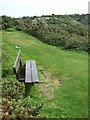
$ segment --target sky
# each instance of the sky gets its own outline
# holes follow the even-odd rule
[[[30,16],[36,16],[47,15],[58,14],[56,15],[65,14],[84,14],[88,13],[88,4],[89,0],[0,0],[0,15],[5,15],[13,17],[17,17]]]

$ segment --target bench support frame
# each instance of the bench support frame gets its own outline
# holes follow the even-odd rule
[[[21,50],[19,50],[18,54],[15,61],[13,66],[13,70],[16,75],[16,79],[22,82],[23,80],[26,84],[29,83],[27,84],[31,83],[29,84],[38,83],[39,83],[39,81],[38,77],[36,64],[35,60],[26,60],[26,64],[24,65],[22,65],[21,56]],[[25,69],[25,72],[22,74],[26,74],[24,76],[26,77],[22,78],[24,77],[21,77],[20,70],[23,66],[23,69]]]

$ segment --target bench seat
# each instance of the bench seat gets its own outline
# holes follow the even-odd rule
[[[37,73],[36,63],[35,60],[26,60],[26,64],[25,73],[25,83],[39,83],[39,81]]]

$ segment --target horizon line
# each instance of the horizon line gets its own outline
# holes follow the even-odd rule
[[[90,14],[90,13],[76,13],[64,14],[55,14],[51,13],[53,14],[49,14],[39,15],[30,15],[32,16],[28,15],[25,15],[17,17],[10,15],[3,15],[5,14],[1,15],[0,14],[1,17],[4,16],[15,18],[19,18],[28,17],[35,17],[36,16],[37,17],[46,16],[59,15],[83,15]]]

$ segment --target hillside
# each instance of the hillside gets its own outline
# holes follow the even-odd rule
[[[3,94],[3,105],[3,117],[10,118],[34,118],[87,118],[88,116],[88,63],[88,56],[86,52],[77,52],[73,51],[63,50],[59,47],[53,46],[43,43],[36,38],[30,35],[26,34],[22,32],[13,31],[13,32],[2,31],[3,39],[2,46],[3,44],[3,56],[2,58],[3,62],[2,66],[3,88],[2,90]],[[26,98],[25,93],[25,84],[22,84],[17,81],[14,74],[13,73],[12,67],[17,54],[20,48],[22,52],[22,59],[23,65],[27,59],[35,60],[37,64],[39,79],[42,83],[36,84],[32,90],[32,97],[27,96]],[[20,47],[18,49],[16,46]]]
[[[70,15],[68,16],[72,17],[79,22],[85,25],[88,25],[88,19],[89,15],[87,14],[81,14],[83,15],[76,14],[72,14],[74,15]]]
[[[72,49],[88,51],[88,29],[87,25],[88,17],[87,13],[85,16],[84,14],[80,15],[77,14],[73,15],[56,15],[52,14],[51,16],[37,16],[31,17],[13,18],[5,16],[2,16],[2,29],[4,30],[13,31],[11,30],[25,31],[23,32],[30,34],[28,35],[32,35],[36,37],[43,42],[47,43],[48,44],[56,46],[60,46],[64,49]]]

